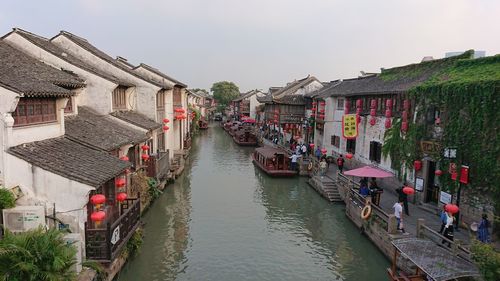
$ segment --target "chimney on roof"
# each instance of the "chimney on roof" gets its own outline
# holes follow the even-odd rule
[[[117,55],[116,60],[121,61],[127,62],[128,60],[126,58],[119,56],[118,57]]]
[[[435,59],[431,56],[426,56],[420,61],[423,62],[432,61]]]

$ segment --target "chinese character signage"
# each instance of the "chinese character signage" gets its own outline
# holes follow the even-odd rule
[[[469,176],[469,166],[462,165],[461,167],[460,174],[460,180],[459,178],[460,183],[467,184],[468,184]]]
[[[347,114],[342,117],[342,127],[343,137],[347,139],[354,139],[357,137],[358,133],[358,122],[356,116],[356,114]]]
[[[451,175],[451,179],[454,180],[458,179],[457,178],[457,164],[452,162],[449,165],[449,174]]]

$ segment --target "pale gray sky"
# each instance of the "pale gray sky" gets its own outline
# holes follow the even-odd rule
[[[244,91],[257,88],[266,89],[270,86],[279,86],[291,81],[311,74],[324,81],[358,76],[360,70],[377,71],[382,67],[389,67],[418,62],[425,56],[443,57],[445,52],[471,49],[484,50],[490,55],[500,53],[500,0],[492,0],[291,0],[81,0],[2,1],[0,13],[0,33],[5,34],[13,27],[19,27],[46,37],[52,37],[62,30],[66,30],[86,38],[97,47],[114,57],[121,54],[135,64],[142,62],[155,66],[170,75],[186,83],[191,87],[210,88],[213,82],[224,80],[233,81]]]

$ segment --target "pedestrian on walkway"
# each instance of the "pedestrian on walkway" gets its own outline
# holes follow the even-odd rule
[[[404,234],[407,232],[404,230],[403,219],[403,212],[402,214],[403,208],[403,201],[401,200],[398,201],[400,202],[396,202],[393,207],[394,209],[394,216],[396,217],[397,221],[397,229],[402,231],[403,235]]]
[[[377,200],[379,197],[379,190],[377,182],[376,183],[376,178],[372,177],[369,184],[369,187],[372,200],[372,204],[379,206],[379,200]]]
[[[324,175],[325,175],[327,167],[326,159],[322,159],[319,165],[320,169],[321,177],[322,179]]]
[[[454,225],[454,219],[453,215],[449,212],[447,212],[447,219],[446,224],[444,230],[443,236],[449,240],[453,241],[454,235],[454,228],[453,223]],[[442,244],[448,243],[448,247],[451,247],[451,243],[443,239],[442,242]]]
[[[477,237],[478,239],[479,240],[484,243],[488,243],[490,242],[489,235],[489,231],[488,229],[490,225],[490,223],[486,214],[482,214],[482,219],[478,227]]]
[[[343,173],[344,159],[342,155],[340,154],[338,158],[337,159],[337,163],[338,169],[340,173]]]
[[[321,154],[321,150],[318,146],[315,151],[315,155],[318,161],[320,160]]]
[[[407,194],[403,192],[403,190],[404,186],[402,186],[398,188],[397,187],[396,191],[398,195],[399,200],[403,200],[404,206],[404,210],[406,215],[409,216],[408,199],[408,198]]]
[[[446,225],[447,219],[446,208],[446,204],[444,204],[443,207],[443,209],[440,215],[441,227],[439,231],[440,234],[443,234],[444,229]]]
[[[305,155],[307,155],[307,148],[305,144],[303,142],[301,145],[302,154]]]
[[[297,159],[301,157],[302,156],[295,153],[294,153],[289,157],[291,160],[291,170],[295,171],[297,168]]]
[[[297,155],[301,155],[301,150],[302,152],[300,144],[298,142],[295,148],[295,152]]]

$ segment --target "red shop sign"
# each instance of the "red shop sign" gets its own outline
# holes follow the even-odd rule
[[[460,180],[459,178],[460,183],[467,184],[468,184],[469,180],[469,166],[462,165],[461,167],[460,174]]]

